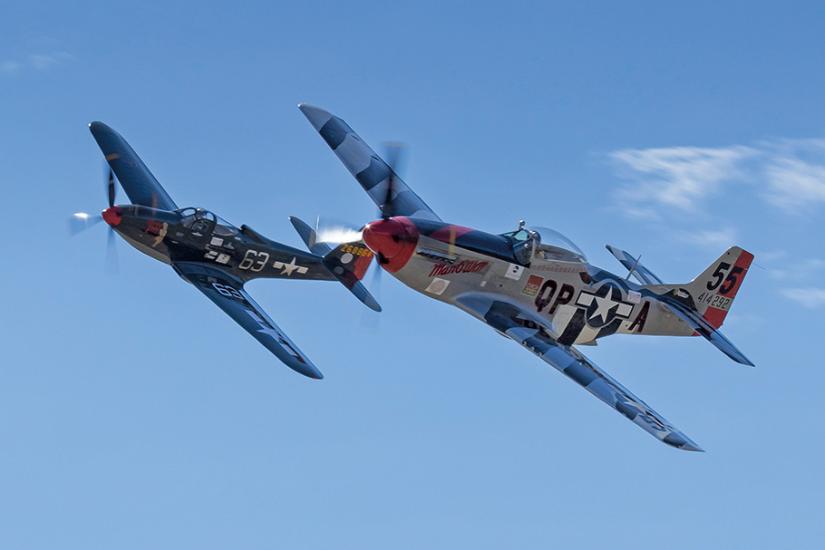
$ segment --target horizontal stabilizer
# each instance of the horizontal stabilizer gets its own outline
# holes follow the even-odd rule
[[[713,327],[709,322],[695,312],[688,309],[680,303],[668,300],[661,302],[666,306],[678,317],[690,326],[698,333],[733,360],[741,364],[749,366],[755,365],[731,342],[718,330]]]
[[[299,235],[310,250],[315,254],[323,256],[323,262],[331,274],[348,289],[363,303],[376,312],[380,312],[382,308],[361,281],[371,262],[373,254],[361,241],[340,244],[334,249],[327,243],[318,241],[318,237],[315,231],[306,222],[292,215],[290,220]]]
[[[641,256],[635,258],[627,252],[610,245],[606,245],[607,250],[629,271],[629,276],[631,275],[642,284],[655,285],[663,284],[659,278],[644,266],[640,262]]]

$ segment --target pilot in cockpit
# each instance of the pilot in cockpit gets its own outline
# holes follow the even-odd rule
[[[181,224],[194,233],[203,235],[214,234],[224,237],[229,237],[237,235],[238,231],[233,225],[218,217],[213,213],[202,208],[193,208],[189,207],[178,211],[181,216]]]
[[[541,238],[539,233],[525,228],[525,220],[520,220],[517,230],[506,235],[512,239],[513,243],[513,253],[516,260],[522,265],[529,266],[541,242]]]
[[[511,239],[514,257],[519,264],[529,266],[533,261],[538,260],[562,262],[586,263],[586,258],[583,252],[571,241],[556,231],[543,227],[533,227],[527,228],[524,221],[520,221],[517,230],[502,235]]]

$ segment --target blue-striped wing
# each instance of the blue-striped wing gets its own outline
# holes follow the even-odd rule
[[[399,215],[440,221],[440,219],[421,198],[417,195],[396,174],[393,180],[392,212],[388,212],[385,207],[391,169],[343,120],[320,108],[301,103],[298,107],[333,151],[385,215]]]
[[[534,316],[520,310],[517,306],[480,293],[468,293],[458,298],[458,305],[511,339],[517,342],[583,387],[592,394],[619,412],[647,432],[667,444],[683,450],[702,451],[700,447],[645,403],[573,347],[561,344],[551,337],[547,330],[535,321]]]
[[[137,154],[120,134],[102,122],[94,121],[89,126],[92,134],[117,178],[128,196],[132,204],[142,205],[169,211],[178,209],[177,205],[159,183]]]
[[[243,283],[221,270],[194,262],[179,262],[172,265],[182,277],[191,283],[290,368],[310,378],[320,379],[324,376],[318,369],[283,332],[243,288]]]

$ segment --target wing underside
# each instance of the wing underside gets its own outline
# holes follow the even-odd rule
[[[243,288],[242,282],[220,270],[193,262],[179,262],[174,264],[176,271],[186,280],[195,286],[265,347],[293,370],[311,378],[320,379],[324,376],[318,369],[285,334]]]
[[[388,213],[388,208],[385,203],[392,170],[382,158],[378,155],[340,118],[320,108],[301,103],[299,108],[313,126],[374,202],[381,209],[382,214],[390,216],[399,215],[440,221],[440,219],[424,201],[396,174],[393,179],[392,211]]]
[[[459,298],[459,306],[485,322],[504,335],[515,341],[567,376],[650,434],[667,444],[683,450],[702,451],[699,446],[626,388],[602,370],[575,348],[558,343],[544,327],[536,323],[532,315],[526,314],[513,304],[482,294],[472,293]]]

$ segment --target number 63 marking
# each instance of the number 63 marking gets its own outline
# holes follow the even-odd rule
[[[240,300],[244,300],[243,295],[239,291],[234,288],[230,286],[221,284],[213,281],[212,286],[217,292],[223,296],[233,298]]]
[[[243,270],[249,270],[255,272],[259,272],[264,268],[270,257],[269,253],[265,252],[259,252],[252,249],[248,249],[241,263],[239,264],[238,269]]]

